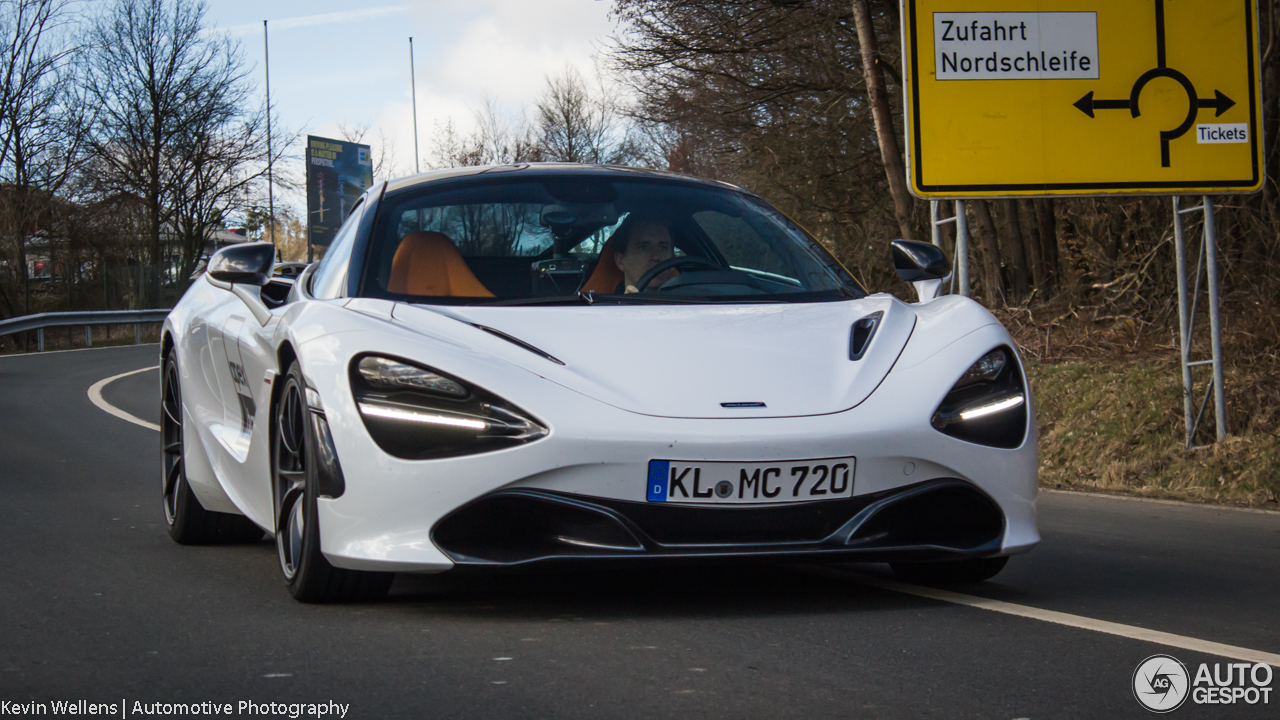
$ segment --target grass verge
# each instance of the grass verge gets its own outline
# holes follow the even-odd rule
[[[1197,450],[1186,449],[1181,376],[1176,359],[1029,361],[1027,369],[1038,410],[1042,486],[1274,509],[1280,506],[1280,439],[1277,429],[1280,411],[1268,398],[1274,380],[1262,369],[1229,367],[1225,384],[1228,391],[1228,428],[1233,434],[1222,442]],[[1208,408],[1198,440],[1203,443],[1213,439],[1212,407]],[[1207,369],[1197,372],[1198,387],[1205,388]]]

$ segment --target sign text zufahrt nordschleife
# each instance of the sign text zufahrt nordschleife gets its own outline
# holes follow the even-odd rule
[[[935,69],[938,80],[1098,78],[1097,26],[1096,13],[1075,12],[1047,13],[1020,13],[934,13]]]

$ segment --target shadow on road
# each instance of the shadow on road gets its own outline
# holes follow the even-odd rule
[[[802,566],[746,563],[729,565],[654,567],[628,570],[550,571],[510,574],[450,573],[439,575],[400,574],[385,603],[434,615],[469,616],[480,620],[558,618],[609,620],[644,618],[701,618],[752,617],[861,612],[924,605],[925,601],[863,587],[852,583],[806,573]]]

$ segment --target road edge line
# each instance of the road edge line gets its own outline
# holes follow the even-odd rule
[[[1111,499],[1203,509],[1224,510],[1256,514],[1275,515],[1280,515],[1280,510],[1272,510],[1261,508],[1254,508],[1220,504],[1202,503],[1162,498],[1152,498],[1129,495],[1114,494],[1105,492],[1097,492],[1041,487],[1038,492],[1069,495],[1083,497]]]
[[[107,402],[102,395],[102,391],[105,386],[118,379],[144,372],[158,369],[159,365],[156,365],[122,373],[96,382],[88,389],[88,397],[95,406],[111,415],[134,424],[159,432],[161,426],[141,419]]]
[[[812,567],[820,574],[852,580],[863,585],[925,598],[1107,634],[1238,660],[1266,664],[1280,669],[1280,654],[1271,653],[1139,627],[965,594],[943,589],[909,584],[854,572],[818,567]]]

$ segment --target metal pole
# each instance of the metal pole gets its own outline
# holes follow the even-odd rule
[[[1182,376],[1184,388],[1184,411],[1186,442],[1187,447],[1193,446],[1193,397],[1192,374],[1190,364],[1189,310],[1187,292],[1187,265],[1185,236],[1182,219],[1181,197],[1173,196],[1175,248],[1178,302],[1180,325],[1180,347]]]
[[[939,222],[939,200],[930,200],[931,227],[931,242],[937,247],[942,248],[942,243],[941,232]]]
[[[418,135],[416,111],[416,82],[414,65],[413,42],[413,38],[409,37],[410,60],[411,80],[411,91],[413,115],[414,142],[415,150],[415,173],[420,172],[420,156],[418,144]]]
[[[960,294],[965,297],[970,297],[969,237],[965,201],[955,200],[954,204],[957,234],[956,239],[956,252],[958,259],[958,263]]]
[[[37,331],[37,352],[44,352],[44,328],[38,328]]]
[[[86,347],[92,347],[92,334],[90,325],[85,325],[85,339]]]
[[[141,345],[141,323],[135,323],[135,345]]]
[[[268,224],[270,240],[275,245],[274,228],[273,177],[273,167],[270,94],[269,71],[268,20],[264,20],[264,66],[266,81],[267,142],[268,160],[267,172],[268,176],[269,212]]]
[[[1218,277],[1216,259],[1216,227],[1213,198],[1205,196],[1203,200],[1204,208],[1204,231],[1205,261],[1207,273],[1207,287],[1209,295],[1209,309],[1213,358],[1216,431],[1217,440],[1222,441],[1227,433],[1225,406],[1223,354],[1222,345]]]

